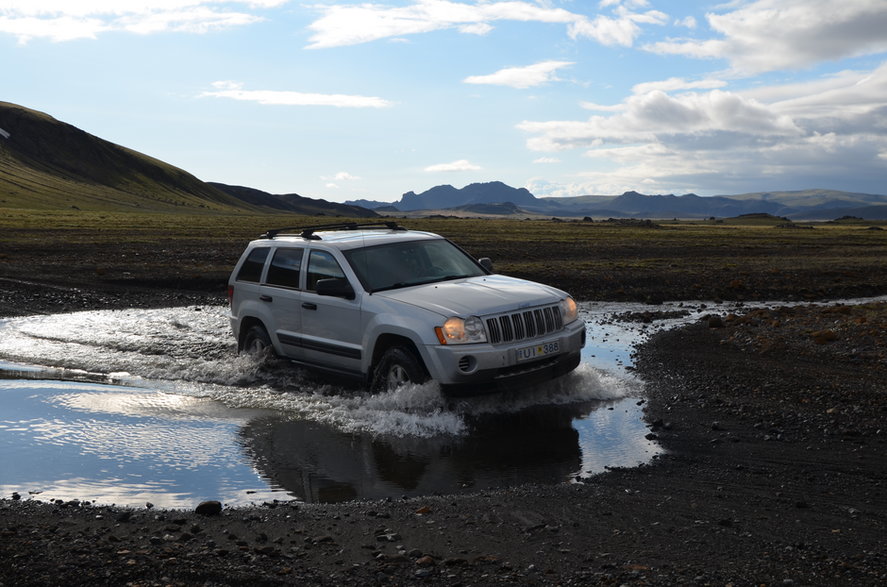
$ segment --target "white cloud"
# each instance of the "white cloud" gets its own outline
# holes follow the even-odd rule
[[[686,18],[675,20],[675,25],[685,27],[690,29],[694,29],[697,27],[697,23],[696,19],[692,16],[687,16]]]
[[[144,0],[138,3],[113,0],[85,0],[74,2],[62,0],[4,0],[0,6],[0,33],[15,35],[22,44],[33,38],[44,38],[57,42],[79,39],[92,39],[105,32],[123,31],[141,34],[168,32],[203,33],[252,24],[264,19],[253,12],[257,9],[273,7],[284,3],[288,0],[247,0],[224,2],[217,0]],[[232,9],[239,5],[242,10]]]
[[[730,12],[720,13],[708,13],[706,17],[711,28],[722,35],[721,39],[698,40],[694,39],[671,40],[646,45],[645,49],[658,53],[681,55],[698,58],[719,58],[729,60],[734,70],[746,74],[786,69],[805,68],[820,62],[887,51],[887,12],[883,0],[848,0],[838,3],[828,0],[758,0]]]
[[[354,181],[362,179],[357,176],[352,175],[351,173],[342,171],[343,172],[339,172],[332,176],[321,176],[321,180],[344,181]],[[336,185],[334,184],[327,184],[330,185]]]
[[[502,85],[520,89],[524,89],[536,86],[552,81],[558,81],[556,70],[573,65],[573,62],[559,61],[546,61],[529,66],[505,68],[491,74],[485,75],[471,76],[462,80],[466,83],[477,84]]]
[[[634,94],[643,94],[658,90],[665,92],[671,92],[679,90],[708,89],[724,88],[727,84],[724,80],[709,79],[694,81],[688,81],[682,78],[673,77],[666,80],[640,83],[635,85],[632,89]]]
[[[719,90],[703,93],[687,93],[673,97],[658,89],[644,94],[634,95],[626,100],[623,110],[610,116],[596,115],[584,121],[521,122],[517,128],[539,136],[528,140],[528,146],[535,150],[558,150],[581,147],[595,147],[602,141],[621,143],[655,140],[658,135],[676,135],[697,133],[730,132],[785,136],[799,133],[790,117],[772,112],[764,105],[736,94]]]
[[[624,111],[626,107],[624,104],[610,105],[602,105],[591,102],[585,101],[580,102],[580,107],[584,109],[596,111],[609,112],[619,112]]]
[[[796,188],[835,184],[835,178],[841,178],[841,189],[877,184],[886,172],[884,155],[887,151],[887,62],[872,71],[847,71],[808,82],[756,88],[737,93],[717,89],[686,92],[671,96],[660,88],[684,86],[680,79],[633,89],[649,91],[628,96],[620,106],[582,120],[527,121],[518,126],[529,134],[528,149],[548,151],[584,148],[590,167],[582,176],[583,180],[570,187],[551,187],[550,192],[579,190],[585,193],[616,193],[641,186],[660,193],[698,191],[716,185],[721,193],[758,190],[764,176],[770,185],[792,185]]]
[[[559,163],[560,159],[553,157],[539,157],[532,162],[535,164],[550,164]]]
[[[429,166],[425,168],[425,172],[449,172],[474,171],[482,169],[481,167],[470,162],[467,160],[463,159],[447,163],[437,164]]]
[[[615,17],[599,15],[593,19],[585,18],[580,19],[570,25],[568,29],[569,36],[574,39],[581,38],[589,38],[607,46],[619,45],[628,47],[632,46],[641,32],[640,24],[652,24],[661,25],[667,23],[667,17],[664,13],[657,11],[650,11],[643,13],[633,13],[623,8],[619,8]]]
[[[492,26],[486,23],[474,23],[470,24],[463,25],[458,28],[459,31],[466,34],[485,35],[489,33],[493,30]]]
[[[491,23],[504,20],[568,23],[578,19],[577,15],[562,9],[547,8],[526,1],[483,2],[472,4],[447,0],[419,0],[405,6],[391,6],[379,4],[360,4],[317,6],[323,15],[309,26],[313,33],[308,48],[326,48],[358,44],[388,38],[452,28],[471,34],[485,34],[492,30]]]
[[[307,106],[328,106],[348,108],[383,108],[392,106],[393,102],[381,98],[356,95],[308,93],[303,92],[270,90],[244,90],[238,82],[223,81],[213,83],[215,90],[201,93],[200,97],[212,97],[254,102],[264,105]]]
[[[520,0],[464,2],[449,0],[417,0],[404,6],[395,6],[367,3],[343,5],[320,5],[315,7],[323,14],[308,27],[313,31],[308,47],[316,49],[351,45],[446,29],[456,29],[463,33],[486,35],[493,29],[493,23],[507,21],[569,24],[568,33],[571,38],[590,38],[606,45],[630,46],[640,34],[642,24],[665,24],[667,16],[655,10],[637,14],[630,9],[646,6],[647,2],[639,1],[601,3],[602,8],[614,6],[614,16],[599,15],[593,19],[563,9],[549,7],[548,3],[530,2]]]

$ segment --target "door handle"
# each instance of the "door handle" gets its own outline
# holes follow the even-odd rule
[[[268,302],[272,302],[273,300],[273,298],[271,296],[262,294],[264,295],[260,295],[259,298],[261,301]]]
[[[311,310],[315,310],[317,309],[317,305],[313,303],[305,302],[301,304],[303,309]]]

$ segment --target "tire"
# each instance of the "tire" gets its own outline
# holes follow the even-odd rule
[[[240,353],[255,356],[261,356],[275,353],[269,336],[265,328],[259,324],[254,324],[247,329],[243,336],[240,349]]]
[[[381,392],[393,390],[407,383],[422,383],[428,380],[428,376],[421,362],[412,350],[402,346],[395,346],[386,350],[381,357],[374,370],[370,388],[371,392]]]

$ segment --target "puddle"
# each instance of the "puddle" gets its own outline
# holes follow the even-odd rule
[[[662,449],[646,437],[639,386],[627,368],[634,345],[654,330],[673,326],[715,310],[696,304],[582,304],[589,335],[583,363],[572,375],[529,390],[456,400],[442,395],[435,384],[406,386],[394,392],[372,395],[323,382],[280,362],[237,357],[223,307],[85,312],[0,320],[0,417],[0,496],[15,493],[40,499],[76,499],[136,507],[189,508],[209,498],[233,505],[292,500],[323,502],[473,491],[528,483],[563,483],[619,467],[649,462]],[[670,318],[647,324],[637,318],[652,310]]]

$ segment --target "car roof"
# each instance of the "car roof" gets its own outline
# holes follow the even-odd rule
[[[300,234],[276,234],[270,237],[265,236],[252,242],[256,245],[275,243],[297,244],[301,245],[312,244],[325,244],[344,250],[399,242],[442,239],[440,235],[423,231],[399,229],[366,229],[344,230],[326,230],[312,231],[308,237]]]

